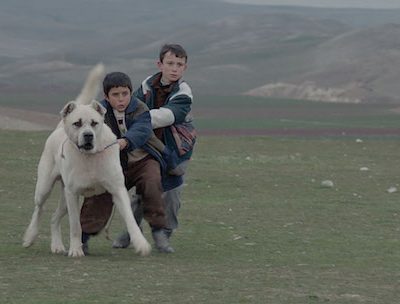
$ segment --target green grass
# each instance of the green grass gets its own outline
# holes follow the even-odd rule
[[[21,238],[33,210],[33,196],[37,164],[47,133],[0,131],[1,146],[0,189],[1,204],[0,233],[0,298],[2,303],[280,303],[288,304],[317,303],[397,303],[399,296],[400,265],[400,230],[399,193],[388,193],[387,189],[392,186],[399,188],[400,145],[397,139],[364,138],[363,143],[351,138],[327,138],[309,139],[258,137],[200,137],[188,172],[180,217],[181,225],[171,241],[177,253],[165,255],[154,252],[148,257],[137,257],[132,249],[124,250],[111,249],[111,243],[101,235],[91,241],[91,256],[76,259],[50,254],[49,219],[56,206],[58,188],[51,197],[42,218],[41,235],[30,249],[21,248]],[[111,236],[115,235],[123,227],[117,215],[111,228]],[[321,188],[322,180],[333,180],[334,188]],[[68,222],[64,221],[65,242],[68,246]],[[149,230],[145,229],[146,236],[150,241]],[[361,171],[360,167],[367,167],[369,171]]]
[[[328,103],[299,100],[234,96],[215,97],[211,96],[200,96],[195,102],[196,125],[199,129],[208,131],[217,129],[228,130],[259,129],[303,129],[307,130],[318,129],[362,129],[369,128],[382,129],[400,129],[400,121],[398,111],[399,105],[393,104],[348,104]]]

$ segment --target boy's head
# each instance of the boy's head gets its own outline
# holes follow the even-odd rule
[[[187,67],[187,54],[183,47],[177,44],[166,44],[161,47],[159,55],[159,59],[157,64],[162,74],[161,78],[162,84],[169,84],[178,80],[183,76],[183,74]]]
[[[162,62],[163,62],[165,55],[169,52],[179,58],[183,58],[185,59],[185,63],[187,63],[187,58],[188,58],[187,54],[185,50],[181,45],[177,44],[165,44],[161,47],[159,55],[159,61]]]
[[[113,72],[106,75],[103,81],[103,90],[105,99],[108,101],[113,108],[120,112],[124,112],[129,104],[131,98],[132,92],[132,85],[129,76],[121,72]]]

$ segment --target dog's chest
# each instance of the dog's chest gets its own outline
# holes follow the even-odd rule
[[[78,193],[82,196],[86,197],[90,197],[95,195],[99,195],[107,191],[101,186],[97,187],[91,187],[80,189],[82,190]]]
[[[69,187],[76,193],[83,196],[88,197],[95,195],[98,195],[105,192],[106,191],[104,185],[104,179],[99,176],[97,176],[91,172],[86,172],[86,174],[83,174],[69,183]]]
[[[105,192],[104,184],[109,178],[109,166],[106,164],[111,160],[109,158],[105,158],[100,154],[87,155],[78,154],[74,155],[80,157],[71,157],[64,162],[62,172],[63,179],[67,187],[71,189],[75,193],[86,196],[96,195]]]

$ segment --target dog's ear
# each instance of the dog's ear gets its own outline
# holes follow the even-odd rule
[[[107,111],[105,107],[101,105],[98,101],[94,100],[91,103],[91,105],[99,114],[103,116],[105,115]]]
[[[76,106],[75,102],[71,101],[72,102],[67,103],[64,107],[60,113],[60,114],[63,119],[69,114],[76,108]]]

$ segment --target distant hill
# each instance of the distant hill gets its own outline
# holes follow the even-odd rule
[[[242,94],[348,102],[400,102],[400,88],[396,82],[400,77],[400,10],[385,10],[333,9],[239,5],[207,0],[152,0],[147,2],[132,0],[76,0],[62,1],[38,0],[31,2],[20,0],[3,0],[0,7],[0,88],[4,94],[17,94],[21,92],[77,92],[90,67],[100,61],[104,62],[108,70],[120,70],[129,74],[136,86],[146,76],[156,71],[155,62],[159,47],[166,42],[182,43],[189,52],[189,68],[185,77],[191,84],[196,94],[207,95],[235,95]],[[0,99],[0,104],[7,102]]]
[[[400,91],[397,81],[400,77],[400,24],[388,24],[371,28],[346,32],[330,39],[320,44],[313,50],[307,52],[310,68],[303,73],[298,73],[292,77],[286,79],[290,83],[271,83],[248,91],[247,94],[257,96],[268,96],[275,95],[290,97],[298,96],[309,99],[321,99],[331,101],[358,102],[399,101]]]

